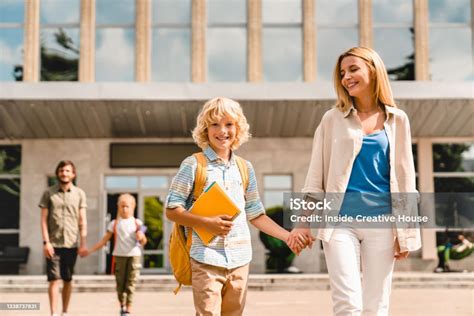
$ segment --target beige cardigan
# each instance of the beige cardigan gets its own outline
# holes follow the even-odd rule
[[[352,107],[344,113],[335,107],[325,113],[315,133],[310,164],[304,187],[302,191],[306,193],[342,193],[346,191],[354,161],[362,147],[363,137],[362,125],[356,116],[356,109]],[[389,106],[385,106],[386,118],[384,125],[390,146],[390,187],[391,193],[410,193],[397,196],[392,194],[392,211],[394,215],[400,214],[417,215],[417,202],[416,179],[413,159],[410,127],[408,117],[402,110]],[[421,247],[420,229],[412,225],[397,224],[393,231],[398,240],[401,251],[414,251]],[[317,237],[324,241],[329,241],[334,228],[328,225],[318,230]],[[334,194],[340,197],[342,194]]]

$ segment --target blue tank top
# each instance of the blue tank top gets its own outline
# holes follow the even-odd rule
[[[364,135],[362,147],[354,162],[340,214],[353,216],[360,215],[374,216],[391,213],[390,184],[389,144],[385,129],[365,136]]]

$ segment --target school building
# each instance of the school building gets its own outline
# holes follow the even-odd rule
[[[353,46],[368,46],[378,51],[387,66],[397,103],[410,117],[419,192],[474,192],[474,31],[474,0],[126,0],[1,0],[0,5],[0,253],[8,246],[30,247],[29,261],[19,269],[21,274],[42,274],[45,270],[38,203],[42,193],[54,181],[54,169],[61,159],[73,160],[77,168],[77,185],[87,193],[88,244],[92,245],[104,234],[107,222],[114,217],[117,195],[122,192],[134,193],[138,201],[137,214],[147,225],[149,242],[144,253],[144,273],[170,273],[167,251],[171,223],[164,217],[163,204],[171,180],[183,158],[197,150],[190,137],[200,105],[214,96],[227,96],[240,102],[251,126],[252,139],[238,150],[238,154],[251,161],[256,169],[259,191],[266,207],[282,204],[283,192],[301,191],[310,161],[313,134],[324,112],[334,104],[335,96],[332,85],[332,70],[339,54]],[[423,249],[396,267],[402,270],[432,269],[436,254],[436,243],[447,226],[458,227],[464,216],[472,221],[473,203],[467,211],[434,204],[430,214],[436,218],[437,228],[422,230]],[[326,268],[321,248],[315,247],[294,260],[294,265],[305,272],[324,272]],[[104,250],[78,262],[76,272],[85,274],[106,273],[109,254]],[[252,228],[253,248],[252,273],[265,273],[267,251]]]

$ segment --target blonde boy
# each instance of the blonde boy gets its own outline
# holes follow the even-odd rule
[[[103,238],[88,251],[88,254],[92,253],[101,248],[116,234],[115,238],[113,254],[115,262],[115,266],[114,273],[116,278],[117,294],[121,309],[121,315],[130,315],[133,298],[136,282],[140,272],[142,251],[137,242],[138,241],[143,248],[147,240],[144,234],[140,229],[143,224],[141,220],[137,219],[133,216],[136,205],[135,198],[129,194],[121,194],[118,199],[117,206],[118,206],[117,219],[110,222],[108,226],[107,231]]]
[[[166,202],[166,214],[169,219],[187,227],[201,227],[218,236],[207,247],[193,232],[191,251],[192,281],[193,295],[196,315],[242,315],[246,299],[249,264],[252,258],[252,249],[248,221],[263,232],[289,243],[289,233],[266,216],[264,208],[259,198],[255,173],[251,163],[247,161],[249,177],[248,186],[244,192],[242,178],[235,160],[234,151],[249,139],[249,126],[239,104],[231,99],[219,97],[205,103],[197,119],[197,125],[193,131],[193,137],[198,146],[202,149],[207,161],[207,176],[205,188],[215,180],[241,210],[240,214],[232,221],[229,216],[201,217],[188,212],[192,205],[194,184],[197,161],[194,156],[187,157],[182,163],[178,172],[172,182]],[[299,252],[305,244],[303,237],[300,243],[292,239],[293,251]]]

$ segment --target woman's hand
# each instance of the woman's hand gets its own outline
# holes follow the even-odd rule
[[[294,228],[290,233],[287,240],[287,244],[292,251],[296,253],[295,254],[299,255],[299,254],[302,250],[303,249],[308,246],[311,248],[313,243],[316,238],[311,234],[311,230],[308,228]]]
[[[409,251],[401,252],[400,251],[400,247],[398,241],[398,239],[395,239],[395,252],[394,256],[395,260],[402,260],[406,259],[409,255]]]

